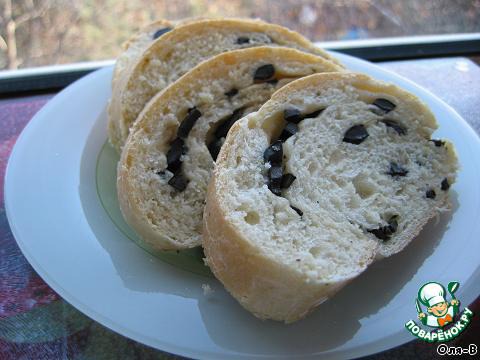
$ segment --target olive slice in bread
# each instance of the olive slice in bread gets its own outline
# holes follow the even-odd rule
[[[277,90],[292,80],[315,73],[342,70],[337,65],[314,55],[283,47],[257,47],[224,53],[200,64],[153,98],[136,121],[126,143],[119,163],[117,185],[121,210],[126,220],[149,245],[158,249],[177,249],[194,247],[201,245],[202,216],[207,186],[215,160],[230,127],[243,116],[258,109]]]
[[[207,263],[229,292],[247,309],[259,317],[289,322],[298,320],[366,269],[373,260],[395,254],[412,241],[427,221],[448,207],[448,189],[456,180],[457,162],[453,146],[450,142],[430,138],[438,125],[430,110],[416,97],[394,85],[374,80],[366,75],[339,72],[313,75],[292,82],[277,92],[258,111],[247,116],[233,126],[220,152],[209,188],[204,215],[204,231],[203,244]]]

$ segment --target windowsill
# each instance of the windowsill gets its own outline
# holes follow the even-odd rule
[[[344,53],[371,61],[382,61],[454,56],[464,55],[469,56],[480,56],[480,32],[470,34],[458,34],[385,38],[323,42],[317,42],[316,44],[326,49]],[[82,62],[63,65],[57,65],[15,70],[0,71],[0,95],[21,93],[34,91],[57,90],[66,86],[90,72],[105,66],[114,65],[114,59],[94,62]]]

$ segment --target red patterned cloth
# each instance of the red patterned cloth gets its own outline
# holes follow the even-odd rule
[[[85,316],[67,303],[44,282],[31,267],[20,251],[11,232],[6,218],[4,204],[4,183],[5,171],[9,155],[18,136],[31,118],[53,95],[41,95],[5,100],[0,100],[0,356],[0,360],[19,359],[56,359],[60,358],[111,359],[170,359],[178,357],[155,350],[119,335],[109,330]]]

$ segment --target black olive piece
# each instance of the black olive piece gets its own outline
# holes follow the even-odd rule
[[[222,138],[227,136],[228,132],[235,122],[239,120],[242,117],[244,109],[243,107],[237,109],[230,115],[223,119],[220,124],[217,128],[214,134],[214,136],[218,139]]]
[[[271,79],[275,74],[275,69],[273,65],[271,64],[266,64],[257,68],[254,74],[254,80],[258,82],[266,81]]]
[[[210,153],[213,160],[216,161],[217,158],[223,144],[223,139],[215,139],[215,140],[211,142],[208,146],[208,149]]]
[[[397,122],[397,121],[389,119],[383,119],[382,121],[386,126],[391,128],[397,132],[397,134],[402,135],[406,135],[407,133],[407,129],[402,125]]]
[[[398,220],[398,215],[395,215],[391,216],[388,222],[389,224],[389,226],[392,232],[396,232],[398,228],[398,223],[397,218]]]
[[[278,140],[277,140],[267,148],[264,152],[264,160],[265,162],[269,162],[273,165],[281,165],[283,157],[283,146],[282,141]]]
[[[435,199],[436,195],[435,191],[432,189],[430,189],[426,191],[426,198],[433,199]]]
[[[182,163],[179,159],[178,161],[171,163],[167,166],[167,170],[175,174],[180,172],[181,168],[181,165]]]
[[[343,140],[345,142],[357,145],[363,142],[369,135],[364,125],[362,124],[358,124],[360,125],[355,125],[351,127],[345,132]]]
[[[445,141],[437,139],[433,139],[429,140],[429,141],[433,142],[436,147],[440,147],[445,145]]]
[[[281,187],[282,189],[286,189],[290,187],[293,182],[296,178],[293,174],[288,173],[283,175],[281,183]]]
[[[166,155],[167,159],[167,169],[172,172],[175,173],[179,170],[181,165],[181,161],[180,159],[182,155],[185,151],[184,142],[181,138],[176,138],[171,144],[169,149]]]
[[[271,192],[277,196],[281,196],[281,189],[280,187],[269,184],[268,187]]]
[[[168,27],[157,30],[152,36],[152,37],[154,40],[158,38],[162,35],[172,30],[172,28]]]
[[[181,192],[184,191],[188,183],[187,179],[185,179],[184,175],[180,173],[176,173],[168,182],[168,184],[172,186],[176,190]]]
[[[303,211],[302,211],[296,207],[292,205],[290,205],[291,208],[295,211],[296,211],[299,216],[303,216]],[[300,261],[300,259],[297,259],[297,261]]]
[[[378,227],[380,228],[374,229],[368,229],[367,231],[383,241],[385,241],[389,240],[392,235],[397,231],[398,227],[398,223],[397,221],[398,215],[394,215],[389,219],[388,224],[389,225]]]
[[[285,141],[292,136],[298,132],[298,125],[294,123],[290,122],[285,126],[278,140]]]
[[[278,196],[281,196],[281,186],[282,174],[283,170],[281,165],[279,166],[273,166],[269,169],[268,174],[268,187],[272,192],[273,193]]]
[[[402,176],[402,177],[407,175],[409,171],[402,167],[396,163],[392,162],[391,164],[390,162],[390,168],[387,174],[391,176]]]
[[[373,102],[373,106],[374,105],[382,110],[386,113],[387,113],[395,109],[396,105],[388,100],[383,98],[378,98]]]
[[[228,97],[232,97],[236,95],[237,93],[238,95],[238,89],[234,88],[233,88],[224,94]]]
[[[195,123],[202,115],[200,111],[195,107],[188,109],[187,115],[185,117],[181,123],[177,131],[177,136],[181,138],[186,138],[193,127]]]
[[[270,184],[281,185],[283,175],[283,171],[282,166],[272,165],[269,170],[268,172],[268,176],[270,181]]]
[[[303,119],[310,118],[315,118],[322,113],[325,109],[323,108],[321,109],[319,109],[313,112],[303,115]]]
[[[300,110],[299,110],[295,108],[288,108],[284,110],[284,120],[288,122],[292,122],[298,124],[303,118],[301,114]]]
[[[249,43],[250,41],[251,40],[247,37],[241,36],[242,37],[238,37],[236,41],[236,44],[242,45],[243,44]]]
[[[278,79],[272,79],[265,82],[272,85],[276,85],[278,83]]]
[[[441,183],[441,190],[446,191],[449,189],[450,185],[447,178],[444,178]]]

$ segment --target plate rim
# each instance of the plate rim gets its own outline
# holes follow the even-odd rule
[[[108,67],[95,71],[83,77],[58,93],[32,117],[16,140],[15,144],[9,156],[5,172],[4,183],[4,202],[6,217],[15,240],[26,259],[46,283],[50,286],[67,302],[90,318],[117,333],[164,352],[192,357],[205,356],[216,358],[250,358],[251,356],[262,357],[262,355],[236,354],[231,349],[229,354],[211,353],[204,351],[200,354],[194,350],[180,347],[143,335],[124,327],[116,321],[105,316],[86,305],[67,291],[35,260],[35,256],[28,251],[27,242],[21,239],[12,217],[12,210],[10,200],[11,192],[9,191],[12,174],[11,168],[23,143],[45,113],[56,107],[58,103],[69,97],[70,94],[94,79],[102,73],[112,71],[113,65]],[[409,92],[413,88],[420,99],[425,102],[424,94],[439,103],[458,120],[462,122],[463,128],[469,132],[476,144],[480,149],[480,140],[479,136],[467,121],[449,105],[428,90],[410,80],[387,69],[382,68],[369,62],[348,55],[331,52],[341,60],[345,58],[358,63],[389,77],[387,81],[397,84],[396,79],[409,85]],[[398,334],[402,335],[404,333],[399,331],[389,337],[363,344],[350,350],[342,350],[334,349],[319,353],[308,354],[307,357],[321,355],[327,355],[337,352],[336,356],[343,355],[354,356],[363,356],[377,353],[400,346],[415,340],[406,331],[399,341],[392,341],[385,347],[385,342],[391,338],[398,338]],[[474,301],[478,298],[480,294],[478,292]],[[479,267],[472,275],[479,272]],[[158,344],[164,344],[160,349]],[[395,343],[392,347],[390,343]]]

